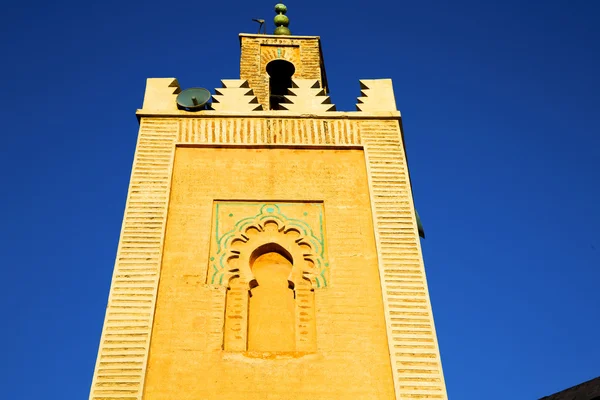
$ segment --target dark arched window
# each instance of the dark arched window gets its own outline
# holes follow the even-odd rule
[[[279,105],[286,102],[285,95],[288,94],[288,89],[292,87],[292,77],[295,71],[295,68],[293,64],[285,60],[278,59],[270,62],[266,65],[266,70],[270,78],[269,85],[269,98],[270,104],[269,108],[272,110],[277,110],[281,109]]]

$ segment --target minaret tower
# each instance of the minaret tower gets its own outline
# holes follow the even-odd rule
[[[361,80],[356,112],[337,111],[331,100],[318,36],[292,36],[284,4],[276,5],[275,34],[241,34],[240,79],[224,79],[208,103],[203,89],[182,90],[175,78],[148,78],[142,109],[137,111],[140,127],[111,288],[90,395],[90,400],[355,399],[447,399],[422,256],[400,123],[390,79]]]

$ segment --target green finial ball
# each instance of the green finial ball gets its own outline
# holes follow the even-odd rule
[[[276,35],[291,35],[291,31],[287,28],[289,24],[289,18],[285,14],[287,11],[287,7],[283,4],[280,3],[275,6],[275,11],[279,14],[274,17],[274,22],[276,26],[274,33]]]
[[[291,35],[291,31],[286,27],[282,26],[278,26],[274,31],[274,35]]]
[[[274,22],[277,27],[282,26],[287,27],[289,24],[289,18],[285,15],[281,14],[274,16]]]
[[[286,14],[287,10],[287,7],[283,4],[280,3],[275,6],[275,11],[280,14]]]

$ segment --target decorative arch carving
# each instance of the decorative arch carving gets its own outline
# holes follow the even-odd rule
[[[324,245],[321,238],[317,236],[306,222],[295,219],[291,219],[282,214],[279,207],[273,204],[264,204],[257,215],[239,220],[232,231],[226,233],[218,239],[216,253],[211,259],[211,270],[209,276],[209,282],[213,284],[227,284],[232,277],[239,277],[246,282],[252,282],[254,277],[250,268],[252,253],[262,246],[275,245],[280,246],[291,259],[293,267],[288,280],[295,286],[300,284],[303,279],[308,281],[314,289],[325,287],[328,283],[328,264],[324,258]]]
[[[248,350],[249,299],[252,295],[252,290],[260,285],[253,273],[251,268],[255,260],[263,254],[275,252],[287,259],[291,265],[291,270],[287,278],[288,288],[294,292],[295,310],[295,346],[287,351],[296,354],[316,351],[316,331],[314,290],[328,286],[328,264],[325,259],[322,227],[320,233],[315,233],[307,222],[285,216],[277,204],[264,204],[255,216],[238,219],[231,230],[218,235],[218,217],[215,223],[217,232],[208,278],[209,283],[227,286],[224,334],[224,347],[225,351],[244,352]],[[322,213],[318,217],[322,224]]]
[[[266,71],[266,65],[270,62],[276,60],[284,60],[288,61],[293,64],[296,68],[295,77],[302,72],[297,69],[301,67],[300,59],[299,46],[279,45],[262,45],[261,48],[261,67],[263,71]]]

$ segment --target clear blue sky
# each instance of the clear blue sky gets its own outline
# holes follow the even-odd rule
[[[416,203],[428,237],[422,242],[448,392],[451,400],[535,399],[600,375],[600,211],[600,94],[600,1],[409,1],[389,2],[293,0],[287,2],[293,34],[321,35],[333,102],[342,110],[353,110],[361,78],[393,78],[398,106],[402,113]],[[2,145],[2,230],[2,351],[1,397],[5,399],[87,399],[108,294],[138,126],[134,111],[141,106],[146,77],[177,77],[183,86],[220,87],[219,79],[239,77],[239,32],[256,32],[255,17],[267,19],[271,33],[274,1],[201,2],[113,1],[94,2],[13,2],[5,4],[0,18]]]

